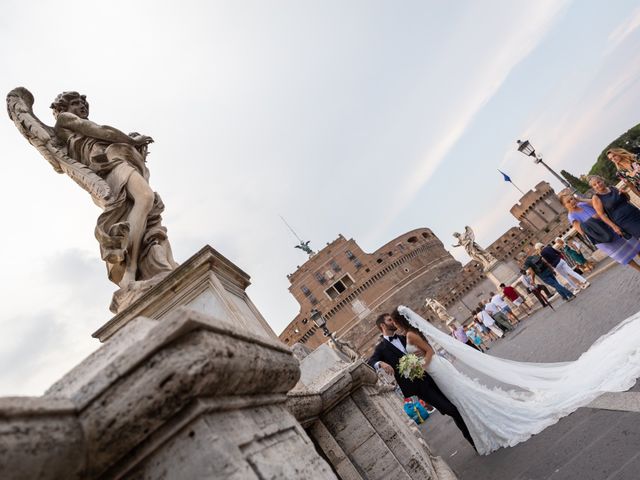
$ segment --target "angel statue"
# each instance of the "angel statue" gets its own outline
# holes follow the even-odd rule
[[[465,233],[461,234],[456,232],[452,235],[458,239],[458,244],[452,245],[454,247],[463,246],[467,254],[473,259],[481,263],[485,269],[497,261],[497,259],[489,252],[478,245],[475,241],[475,235],[473,231],[469,226],[465,226]]]
[[[445,307],[439,302],[437,300],[430,298],[425,298],[425,307],[429,308],[437,314],[440,319],[444,321],[447,325],[456,319],[453,316],[449,314]]]
[[[314,254],[313,250],[309,247],[310,240],[306,241],[300,241],[300,244],[296,245],[294,248],[300,249],[305,252],[310,256],[314,255]]]
[[[90,194],[92,199],[104,212],[98,217],[95,234],[100,246],[101,257],[106,263],[109,279],[121,288],[116,294],[128,291],[140,283],[169,272],[178,266],[172,254],[165,227],[160,223],[164,206],[160,196],[151,189],[146,161],[148,145],[154,141],[151,137],[136,133],[126,134],[115,128],[94,123],[88,119],[89,105],[84,95],[72,91],[60,93],[51,105],[56,122],[53,128],[42,123],[33,112],[34,97],[27,89],[20,87],[11,91],[7,97],[8,112],[18,129],[39,151],[58,173],[65,173]],[[120,309],[112,303],[112,312]]]

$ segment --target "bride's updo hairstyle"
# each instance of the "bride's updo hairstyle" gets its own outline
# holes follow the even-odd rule
[[[417,334],[424,339],[424,336],[421,331],[411,325],[406,318],[395,309],[392,313],[391,316],[396,325],[407,332],[411,331]]]

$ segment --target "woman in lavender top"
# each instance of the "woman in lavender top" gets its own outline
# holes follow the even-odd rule
[[[594,244],[597,248],[619,263],[630,266],[640,272],[640,266],[632,260],[640,253],[640,240],[633,237],[628,241],[614,233],[614,240],[606,243],[600,243]],[[562,203],[568,211],[568,220],[579,233],[584,234],[581,224],[590,218],[597,217],[597,213],[592,206],[585,202],[580,202],[570,194],[564,194],[559,197]]]

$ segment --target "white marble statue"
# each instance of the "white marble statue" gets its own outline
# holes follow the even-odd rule
[[[41,122],[33,112],[34,97],[27,89],[20,87],[11,91],[6,98],[9,115],[23,135],[39,151],[58,173],[65,173],[90,194],[92,199],[103,211],[96,222],[95,235],[100,245],[102,259],[106,262],[109,279],[120,287],[120,291],[129,289],[139,282],[149,280],[161,274],[165,274],[177,267],[172,255],[165,227],[160,223],[164,206],[159,195],[152,190],[149,184],[149,171],[146,164],[147,147],[154,140],[150,137],[136,133],[126,134],[115,128],[95,123],[88,119],[89,105],[85,96],[75,92],[64,92],[57,96],[51,106],[56,123],[54,127],[50,127]]]
[[[446,309],[441,303],[434,299],[430,298],[425,298],[425,307],[429,308],[442,320],[447,324],[456,319],[451,315],[450,315]]]
[[[484,269],[498,261],[492,254],[478,245],[475,241],[475,235],[473,231],[469,226],[465,226],[464,235],[456,232],[452,235],[458,239],[458,244],[451,245],[454,247],[462,246],[470,257],[483,265]]]

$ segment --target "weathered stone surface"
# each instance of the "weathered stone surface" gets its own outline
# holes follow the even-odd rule
[[[312,349],[302,343],[299,342],[292,345],[292,351],[295,358],[299,361],[301,361],[313,351]]]
[[[86,452],[81,425],[76,416],[75,406],[69,401],[64,399],[48,399],[24,397],[0,398],[0,478],[8,480],[36,479],[40,480],[73,479],[83,479],[86,459]]]
[[[162,442],[163,435],[153,436],[148,443],[157,446],[157,450],[140,461],[132,455],[131,464],[136,466],[129,471],[127,459],[122,462],[118,471],[109,472],[109,477],[119,477],[155,480],[180,478],[217,479],[242,479],[321,478],[331,479],[335,478],[330,469],[316,453],[312,443],[293,416],[279,406],[269,405],[240,410],[207,411],[212,407],[206,400],[199,403],[189,414],[190,419],[177,431],[169,435],[166,442]]]
[[[286,407],[286,393],[299,379],[299,368],[289,349],[276,340],[255,335],[223,321],[180,307],[161,321],[142,319],[130,323],[126,333],[122,331],[50,389],[46,396],[23,404],[9,398],[0,403],[0,411],[10,420],[1,425],[8,433],[0,444],[0,466],[6,465],[19,473],[14,478],[227,478],[231,479],[304,478],[334,479],[335,475],[315,450],[307,434]],[[50,476],[40,475],[41,465],[53,465]],[[55,441],[55,448],[45,448]]]
[[[112,337],[116,332],[125,327],[136,318],[141,316],[161,320],[177,308],[182,306],[214,317],[268,338],[277,338],[274,332],[250,300],[245,291],[250,284],[248,275],[211,247],[207,245],[121,311],[92,335],[103,342]]]
[[[369,366],[360,361],[351,364],[338,360],[324,365],[330,373],[316,372],[315,377],[309,374],[312,370],[308,370],[308,384],[299,383],[288,395],[287,406],[307,430],[341,478],[366,479],[438,479],[430,453],[424,443],[420,441],[416,430],[409,427],[408,419],[404,417],[400,400],[389,386],[377,384],[377,375]],[[320,347],[301,362],[301,368],[304,376],[307,362],[313,362]]]

